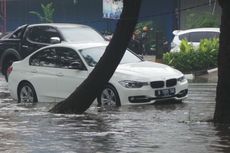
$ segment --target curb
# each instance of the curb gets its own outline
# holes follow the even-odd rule
[[[193,79],[197,76],[200,76],[208,74],[217,72],[218,70],[218,68],[214,68],[209,70],[203,71],[201,71],[189,74],[185,74],[185,78],[189,79],[187,80],[192,80]]]

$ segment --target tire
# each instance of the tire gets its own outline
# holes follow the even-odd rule
[[[120,99],[117,91],[112,85],[108,84],[108,86],[107,84],[101,93],[98,97],[98,106],[102,106],[117,107],[121,106]]]
[[[21,103],[35,103],[39,100],[37,100],[37,96],[34,88],[30,83],[26,82],[25,82],[21,84],[18,91],[18,102]]]

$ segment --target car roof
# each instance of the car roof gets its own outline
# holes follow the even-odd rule
[[[52,45],[50,45],[43,48],[58,47],[65,47],[74,48],[78,50],[83,49],[89,48],[100,47],[105,47],[109,44],[105,42],[96,42],[90,43],[92,42],[86,43],[72,43],[67,42],[63,43],[60,43]]]
[[[65,43],[60,43],[46,46],[39,49],[34,52],[25,58],[25,61],[29,60],[31,57],[32,56],[41,50],[46,49],[53,47],[63,47],[72,48],[76,50],[80,50],[85,49],[97,47],[105,47],[109,44],[107,42],[103,42],[87,43],[75,43],[63,42]]]
[[[29,27],[38,26],[50,26],[58,28],[68,28],[83,27],[88,27],[90,26],[80,24],[68,23],[39,23],[37,24],[32,24],[28,25]]]
[[[175,35],[179,35],[192,32],[200,32],[205,31],[216,32],[220,32],[220,29],[218,28],[193,28],[193,29],[179,30],[174,30],[173,33]]]

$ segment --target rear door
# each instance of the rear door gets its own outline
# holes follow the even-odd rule
[[[56,101],[57,93],[56,89],[57,89],[57,63],[57,56],[55,48],[49,48],[40,51],[32,56],[31,57],[29,62],[31,66],[30,72],[31,76],[31,81],[34,86],[36,91],[38,95],[38,97],[42,97],[43,98],[38,101],[43,101],[48,102],[46,101],[52,102]]]

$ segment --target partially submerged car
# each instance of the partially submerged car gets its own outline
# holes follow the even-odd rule
[[[68,97],[87,77],[93,69],[103,54],[108,43],[93,43],[71,44],[63,43],[45,47],[33,53],[21,61],[14,62],[12,66],[8,69],[9,79],[8,84],[12,97],[20,102],[58,102]],[[143,104],[168,99],[172,99],[180,101],[187,97],[188,89],[188,82],[181,72],[166,65],[158,63],[143,60],[131,51],[127,50],[122,59],[114,74],[98,97],[97,100],[99,105],[107,105],[118,106],[126,104]]]

